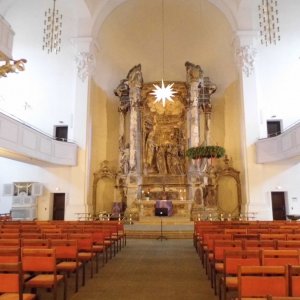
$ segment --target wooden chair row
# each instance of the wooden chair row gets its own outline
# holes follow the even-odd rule
[[[36,225],[35,228],[30,227],[28,231],[18,227],[19,223],[15,226],[10,225],[10,226],[4,228],[0,228],[0,239],[3,238],[45,238],[49,235],[54,234],[62,234],[85,233],[90,233],[97,232],[101,231],[105,233],[108,240],[108,237],[116,243],[116,247],[113,251],[119,251],[122,247],[126,246],[126,235],[123,224],[119,224],[103,223],[97,225],[97,226],[93,223],[89,225],[82,225],[80,226],[75,224],[72,226],[68,223],[64,227],[61,223],[60,226],[51,224],[47,224],[44,226],[40,226]]]
[[[194,244],[197,249],[197,242],[202,239],[203,232],[208,232],[213,233],[213,232],[237,234],[254,234],[266,234],[270,233],[285,234],[300,234],[300,222],[290,222],[282,221],[284,222],[270,221],[242,222],[230,222],[226,221],[214,222],[207,222],[203,221],[197,222],[196,220],[194,228]]]
[[[238,270],[238,300],[262,297],[266,297],[262,299],[283,299],[287,297],[295,300],[300,298],[299,288],[300,284],[300,266],[294,266],[291,265],[287,266],[240,266]]]
[[[235,243],[233,244],[221,245],[216,247],[214,255],[209,259],[209,267],[208,271],[209,277],[211,281],[211,285],[217,293],[217,276],[220,274],[227,274],[228,272],[227,268],[230,261],[229,266],[233,266],[234,260],[236,263],[243,262],[248,264],[257,265],[282,265],[291,264],[300,265],[300,249],[275,250],[273,249],[251,249],[243,250],[240,246],[240,244]],[[228,262],[225,262],[227,258]]]
[[[242,241],[242,249],[253,248],[259,248],[282,249],[291,248],[293,249],[300,248],[300,239],[295,239],[292,234],[285,237],[288,239],[277,239],[279,235],[272,235],[262,236],[258,239],[245,239],[243,235],[238,238],[234,238],[231,234],[209,234],[206,236],[205,234],[204,237],[203,242],[199,244],[198,249],[198,253],[204,266],[209,253],[212,253],[217,240],[224,240],[233,241],[238,240]]]
[[[0,263],[22,263],[22,271],[27,274],[28,273],[47,272],[47,276],[40,275],[34,279],[26,280],[25,286],[29,288],[41,288],[41,287],[53,289],[53,299],[56,299],[56,293],[57,285],[60,281],[64,281],[65,285],[64,292],[64,299],[66,299],[66,279],[71,273],[75,273],[75,292],[78,292],[79,280],[79,271],[82,270],[82,285],[85,285],[85,274],[86,264],[90,262],[91,273],[91,277],[93,277],[94,265],[96,265],[96,272],[98,272],[98,249],[93,247],[90,241],[86,240],[67,240],[60,239],[56,240],[45,240],[47,241],[37,240],[44,243],[40,248],[34,243],[27,247],[0,247]],[[52,275],[52,270],[53,266],[49,264],[55,259],[55,271],[57,275]],[[57,281],[52,281],[52,286],[47,279],[54,279]]]
[[[237,290],[238,286],[238,268],[241,266],[278,266],[295,265],[300,265],[300,250],[226,250],[224,254],[224,260],[220,264],[215,271],[216,279],[219,278],[218,283],[219,299],[222,299],[222,295],[225,300],[228,291]],[[215,292],[217,289],[217,279],[215,282]]]
[[[20,252],[20,248],[10,249],[10,254],[5,262],[2,261],[5,256],[0,256],[1,259],[0,264],[0,292],[3,293],[0,298],[7,299],[12,299],[27,300],[36,299],[35,293],[23,293],[25,288],[30,290],[42,288],[47,289],[51,289],[54,300],[58,299],[57,298],[58,283],[63,282],[64,284],[63,299],[67,300],[67,278],[66,274],[58,274],[56,253],[56,249],[21,249],[21,259],[19,262]]]

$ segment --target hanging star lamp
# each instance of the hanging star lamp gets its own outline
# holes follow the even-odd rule
[[[172,98],[176,92],[173,88],[174,83],[170,84],[169,83],[166,87],[163,80],[164,74],[164,47],[164,34],[165,36],[164,27],[164,0],[162,0],[162,23],[161,21],[162,27],[162,66],[163,74],[161,82],[161,86],[160,86],[156,84],[153,85],[155,89],[150,94],[155,96],[156,99],[154,103],[161,102],[162,102],[163,107],[165,107],[167,101],[174,102]]]

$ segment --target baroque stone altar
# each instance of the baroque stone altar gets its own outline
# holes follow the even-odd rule
[[[120,114],[119,137],[119,170],[116,177],[116,189],[121,197],[120,201],[126,204],[126,213],[134,218],[141,216],[153,216],[155,200],[160,199],[172,200],[174,215],[190,216],[193,220],[199,211],[208,208],[217,212],[225,209],[219,203],[218,182],[220,182],[220,174],[232,176],[239,186],[238,173],[234,173],[232,168],[227,167],[224,173],[217,163],[214,167],[207,158],[199,165],[187,159],[185,154],[187,149],[201,144],[200,137],[207,146],[210,142],[210,125],[212,109],[211,96],[216,90],[216,86],[204,74],[200,66],[186,61],[186,82],[173,82],[173,88],[176,92],[171,101],[167,101],[164,107],[161,102],[157,102],[153,93],[153,84],[158,82],[144,83],[141,69],[141,65],[134,66],[128,73],[126,78],[121,80],[114,94],[119,97],[120,102],[119,109]],[[238,204],[229,210],[233,213],[239,213],[241,199],[238,191]],[[165,82],[166,86],[171,82]],[[224,199],[229,203],[230,199]]]

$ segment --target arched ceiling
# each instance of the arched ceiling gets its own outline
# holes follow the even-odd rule
[[[162,38],[162,0],[123,0],[107,1],[85,0],[93,16],[93,36],[100,48],[97,61],[97,71],[94,79],[105,91],[112,91],[116,87],[121,79],[125,78],[129,69],[138,63],[142,64],[143,77],[145,82],[160,80],[163,75],[164,80],[176,81],[185,81],[185,69],[184,65],[186,61],[201,65],[205,73],[218,87],[218,95],[222,94],[230,84],[236,80],[237,76],[234,54],[234,39],[238,21],[236,17],[239,13],[243,0],[164,0],[164,38]],[[164,41],[164,54],[162,47]]]

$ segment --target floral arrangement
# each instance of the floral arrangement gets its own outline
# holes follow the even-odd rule
[[[225,154],[225,150],[223,147],[219,146],[200,146],[196,147],[192,147],[186,150],[186,156],[192,159],[207,158],[220,158],[224,156]]]

